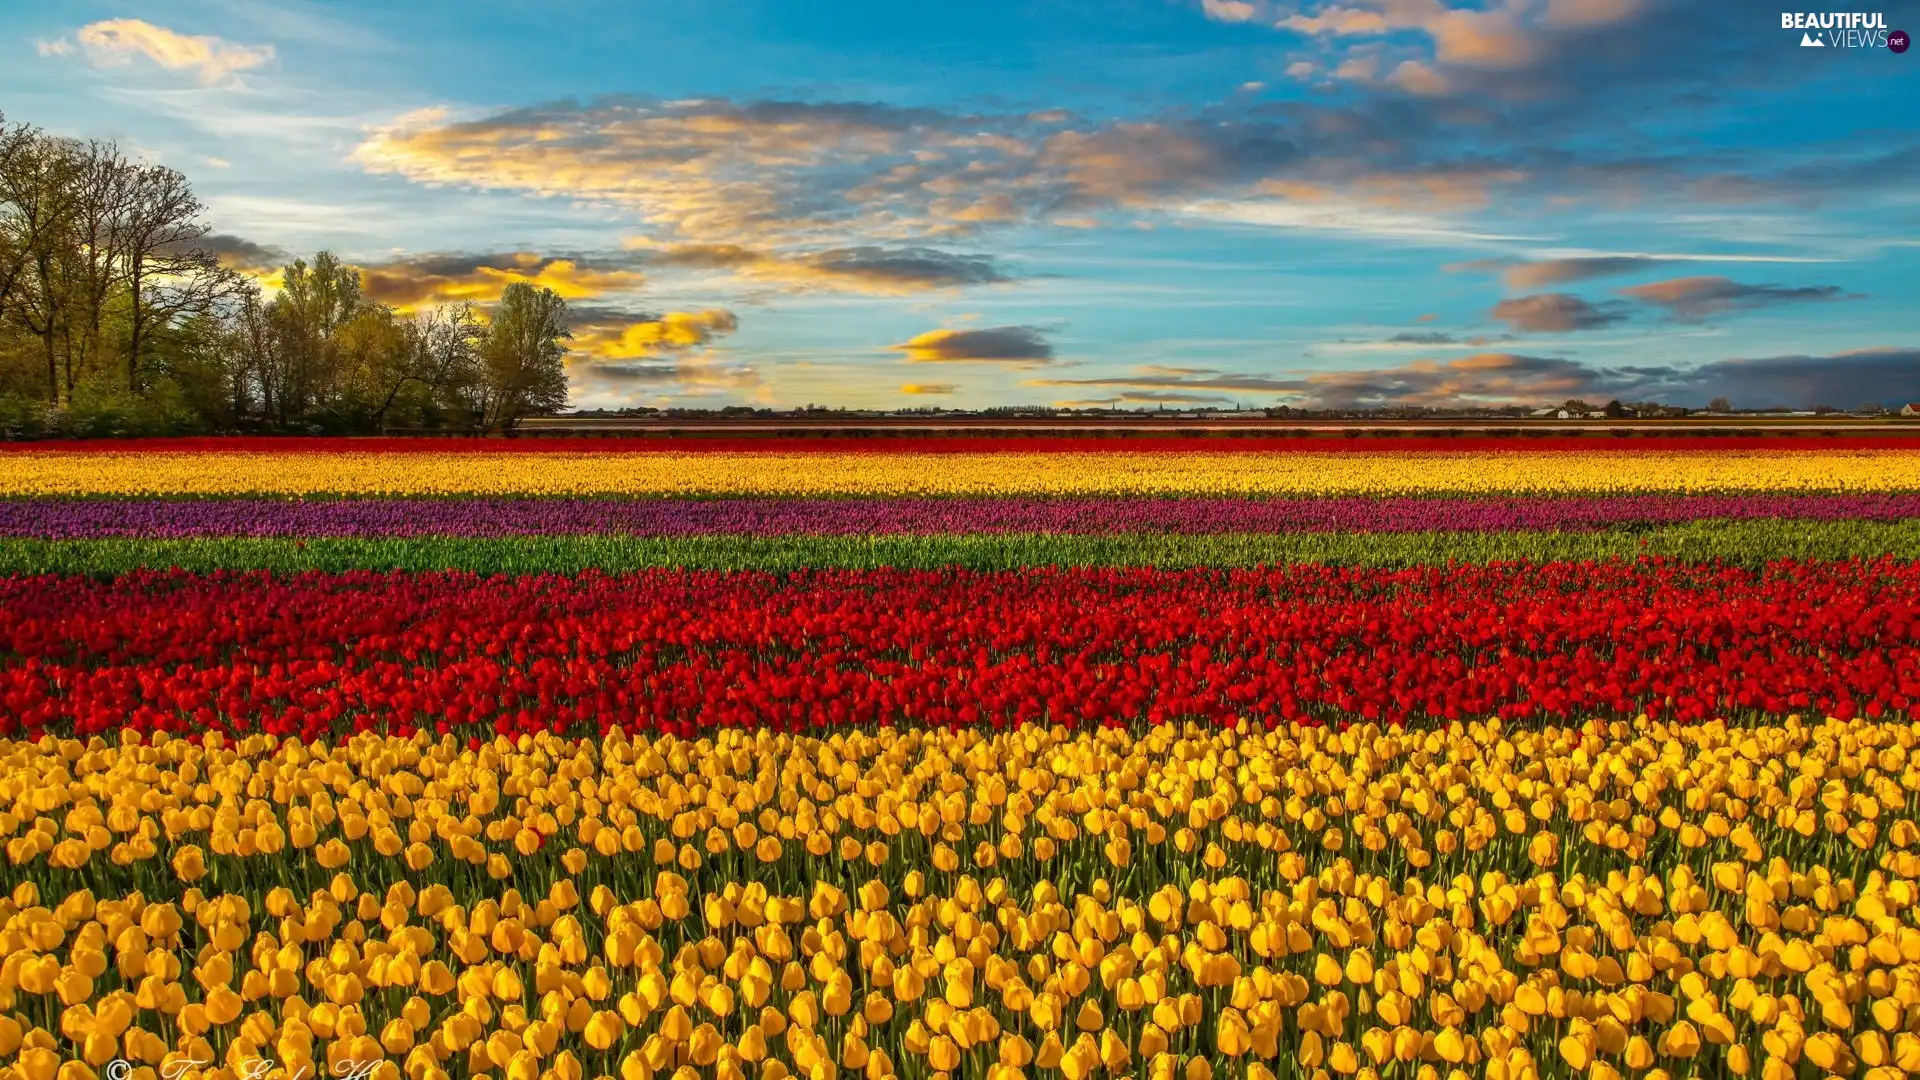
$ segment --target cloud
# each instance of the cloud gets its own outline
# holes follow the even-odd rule
[[[1726,397],[1741,407],[1809,408],[1822,404],[1851,407],[1868,401],[1892,405],[1915,398],[1913,387],[1920,384],[1920,348],[1886,347],[1821,356],[1800,355],[1728,359],[1697,366],[1651,365],[1596,366],[1572,359],[1491,351],[1446,361],[1423,359],[1385,368],[1301,373],[1290,377],[1255,379],[1290,404],[1319,409],[1355,409],[1404,406],[1440,408],[1554,404],[1574,397],[1591,401],[1648,400],[1699,408],[1715,397]],[[1204,386],[1208,380],[1157,380],[1152,385]],[[1086,380],[1081,383],[1114,385],[1128,380]]]
[[[1495,0],[1482,6],[1456,8],[1435,0],[1355,0],[1351,3],[1319,3],[1314,14],[1293,12],[1278,19],[1276,26],[1305,35],[1332,38],[1377,38],[1407,32],[1422,34],[1429,40],[1435,61],[1441,66],[1494,71],[1522,70],[1541,62],[1552,51],[1542,22],[1529,17],[1531,5],[1524,0]],[[1617,9],[1607,19],[1601,5],[1588,0],[1577,19],[1565,17],[1573,5],[1557,4],[1564,16],[1554,21],[1559,28],[1606,26],[1624,19],[1638,4],[1613,0]]]
[[[1189,392],[1208,390],[1235,393],[1280,393],[1297,391],[1306,384],[1299,379],[1231,373],[1205,368],[1168,368],[1149,365],[1138,368],[1130,375],[1073,379],[1028,379],[1024,385],[1048,387],[1103,387],[1124,390],[1158,392],[1176,391]]]
[[[1025,364],[1046,364],[1054,359],[1054,349],[1040,328],[1029,326],[1001,326],[979,329],[940,329],[926,332],[890,348],[903,352],[905,361],[913,363],[981,362]]]
[[[1453,0],[1264,0],[1253,17],[1305,38],[1307,45],[1338,57],[1345,48],[1371,61],[1370,70],[1390,62],[1397,77],[1383,82],[1418,96],[1497,96],[1513,102],[1576,94],[1594,84],[1609,67],[1623,83],[1685,80],[1688,65],[1673,63],[1682,46],[1661,36],[1676,29],[1738,38],[1751,29],[1727,10],[1703,11],[1683,0],[1486,0],[1474,4]],[[1718,54],[1727,44],[1718,38],[1691,45]],[[1662,35],[1648,34],[1649,26],[1660,26]]]
[[[1256,21],[1305,19],[1310,42],[1356,53],[1313,65],[1316,72],[1355,62],[1343,89],[1297,101],[1236,94],[1221,102],[1094,118],[1059,110],[994,112],[895,107],[873,103],[612,97],[458,116],[443,109],[418,110],[368,132],[351,157],[365,170],[423,183],[559,199],[633,217],[654,249],[736,249],[729,271],[789,288],[900,293],[995,282],[1005,277],[986,256],[951,255],[928,245],[1022,224],[1090,228],[1106,220],[1156,224],[1156,213],[1197,221],[1446,243],[1544,240],[1488,227],[1487,210],[1580,203],[1807,207],[1844,190],[1853,198],[1902,189],[1920,172],[1920,151],[1847,149],[1779,165],[1764,147],[1639,151],[1594,136],[1621,108],[1675,106],[1674,95],[1716,92],[1700,71],[1747,70],[1763,52],[1727,13],[1706,14],[1676,0],[1646,0],[1664,21],[1661,35],[1647,35],[1602,0],[1560,7],[1551,19],[1539,0],[1489,0],[1483,9],[1453,8],[1439,0],[1357,0],[1350,6],[1260,7]],[[1400,23],[1428,28],[1449,46],[1438,55],[1402,57]],[[1520,288],[1549,283],[1555,268],[1514,272]],[[1570,84],[1559,97],[1525,92],[1541,82]],[[1505,54],[1529,59],[1519,68],[1501,68]],[[1707,53],[1676,58],[1679,41]]]
[[[404,309],[442,303],[469,302],[483,304],[496,301],[509,283],[522,282],[551,289],[568,301],[636,290],[644,284],[645,276],[636,270],[595,266],[590,260],[564,257],[545,257],[525,252],[489,254],[456,253],[409,257],[360,267],[363,292],[368,298]]]
[[[573,364],[567,369],[574,401],[598,399],[633,403],[637,394],[650,393],[659,398],[698,397],[758,390],[764,398],[766,386],[757,368],[750,363],[730,362],[699,353],[684,356]]]
[[[588,308],[571,313],[570,320],[574,334],[572,348],[586,358],[595,361],[614,361],[656,356],[700,348],[737,330],[738,318],[733,312],[722,309],[707,309],[693,312],[671,311],[655,315],[627,314]]]
[[[1499,301],[1491,311],[1492,317],[1507,323],[1516,331],[1532,333],[1601,329],[1625,320],[1627,316],[1618,304],[1595,305],[1575,295],[1564,293],[1545,293]]]
[[[1420,360],[1394,368],[1310,373],[1293,395],[1296,402],[1310,408],[1352,409],[1391,406],[1495,406],[1514,403],[1555,402],[1592,391],[1596,373],[1578,361],[1490,351],[1446,361]]]
[[[1757,285],[1742,284],[1721,276],[1696,276],[1671,279],[1619,289],[1619,293],[1645,304],[1663,308],[1676,318],[1692,320],[1739,310],[1751,310],[1789,303],[1827,301],[1848,298],[1839,286],[1789,287],[1769,284]]]
[[[1032,152],[1002,130],[1030,125],[1024,117],[964,119],[933,110],[896,108],[872,103],[734,102],[718,99],[668,101],[613,96],[582,105],[566,101],[455,121],[443,113],[416,112],[370,134],[353,155],[369,171],[396,174],[421,183],[448,184],[564,198],[630,209],[660,234],[695,243],[793,242],[827,235],[872,233],[895,223],[924,236],[934,223],[931,202],[963,190],[929,190],[925,185],[942,174],[920,156],[945,150],[965,151],[981,164],[968,191],[976,198],[993,194],[993,174],[985,166]]]
[[[1308,355],[1366,353],[1402,353],[1422,351],[1485,351],[1497,344],[1519,340],[1517,335],[1508,333],[1461,336],[1440,332],[1402,332],[1380,340],[1358,340],[1344,339],[1315,343]]]
[[[227,234],[210,233],[188,241],[167,245],[165,250],[176,255],[196,251],[214,255],[221,266],[257,279],[273,278],[291,257],[285,250]]]
[[[1713,139],[1714,123],[1751,107],[1754,92],[1785,97],[1832,74],[1822,55],[1783,53],[1780,29],[1740,5],[1679,0],[1251,0],[1256,10],[1243,21],[1274,27],[1274,65],[1313,85],[1313,103],[1287,110],[1298,127],[1319,134],[1344,121],[1343,139],[1301,138],[1307,163],[1426,169],[1477,157],[1524,172],[1529,179],[1509,193],[1521,197],[1667,204],[1810,203],[1911,188],[1920,151],[1900,139],[1863,141],[1852,149],[1817,153],[1815,160],[1778,157],[1778,141]],[[1666,126],[1659,144],[1611,139],[1621,115],[1659,117]]]
[[[1746,406],[1808,408],[1818,404],[1853,406],[1869,400],[1890,404],[1914,399],[1920,380],[1920,348],[1879,348],[1826,356],[1793,356],[1724,360],[1693,367],[1663,364],[1599,366],[1568,358],[1488,351],[1447,360],[1421,359],[1379,368],[1248,375],[1201,368],[1140,368],[1127,375],[1074,379],[1031,379],[1023,385],[1111,389],[1117,393],[1106,398],[1084,398],[1074,404],[1105,404],[1115,400],[1199,401],[1215,395],[1272,395],[1278,402],[1316,409],[1347,410],[1386,407],[1488,407],[1555,404],[1573,397],[1589,400],[1653,400],[1696,408],[1721,395]]]
[[[1066,210],[1164,205],[1171,199],[1184,200],[1216,190],[1237,190],[1280,172],[1301,159],[1303,150],[1283,128],[1271,122],[1222,116],[1206,120],[1129,120],[1056,132],[1046,137],[1034,162],[1038,175],[1031,179],[1048,185],[1048,199]]]
[[[1648,7],[1646,0],[1548,0],[1542,21],[1546,26],[1561,28],[1578,28],[1614,25],[1624,22]]]
[[[1480,353],[1443,362],[1423,359],[1393,368],[1259,375],[1207,371],[1190,375],[1158,374],[1143,371],[1135,375],[1103,378],[1028,380],[1027,385],[1062,387],[1110,387],[1130,393],[1193,395],[1185,398],[1144,400],[1197,400],[1211,393],[1272,395],[1289,404],[1321,409],[1353,409],[1386,406],[1484,405],[1541,399],[1562,400],[1592,385],[1592,372],[1576,361],[1501,353]]]
[[[1644,256],[1609,256],[1603,257],[1568,258],[1545,260],[1512,266],[1502,273],[1503,282],[1510,288],[1525,289],[1583,281],[1601,277],[1621,275],[1666,266],[1671,260]]]
[[[193,73],[202,85],[212,86],[232,81],[237,73],[263,66],[276,56],[273,45],[245,45],[209,35],[187,35],[134,18],[101,20],[84,26],[75,33],[75,41],[96,68],[127,66],[135,57],[142,57],[165,69]],[[66,56],[74,50],[72,42],[40,42],[37,47],[42,56]]]
[[[957,254],[924,247],[889,248],[877,246],[859,246],[786,254],[731,244],[677,245],[653,249],[640,246],[648,266],[723,270],[746,279],[772,283],[794,291],[831,290],[877,295],[902,295],[1008,282],[1007,278],[988,256]]]
[[[1259,10],[1255,5],[1244,0],[1201,0],[1203,9],[1209,18],[1224,22],[1248,22],[1257,16]]]
[[[900,388],[900,392],[909,395],[950,395],[957,392],[958,385],[950,383],[905,383]]]
[[[1727,397],[1740,407],[1810,407],[1823,404],[1846,408],[1869,402],[1894,406],[1920,398],[1920,348],[1882,347],[1823,356],[1795,355],[1717,361],[1690,370],[1676,380],[1675,395],[1685,395],[1684,403],[1699,405],[1715,397]]]
[[[1139,391],[1124,391],[1107,398],[1054,401],[1052,405],[1057,408],[1107,407],[1122,403],[1133,404],[1209,404],[1232,402],[1232,398],[1221,395],[1193,394],[1176,392],[1143,390]]]
[[[1476,271],[1499,274],[1504,284],[1509,288],[1523,290],[1578,282],[1606,276],[1616,276],[1669,265],[1673,260],[1665,257],[1637,255],[1556,258],[1533,261],[1486,259],[1450,264],[1444,268],[1450,272]]]
[[[1462,222],[1457,216],[1426,211],[1392,209],[1405,203],[1392,184],[1339,188],[1268,181],[1258,185],[1253,198],[1196,201],[1178,208],[1181,213],[1200,219],[1285,229],[1353,235],[1439,245],[1530,240],[1534,237],[1487,232]]]
[[[925,248],[886,249],[869,245],[816,252],[789,260],[799,279],[853,284],[872,291],[917,291],[999,283],[1009,281],[986,256],[958,255]]]
[[[198,239],[193,246],[216,255],[222,266],[254,276],[266,276],[279,270],[291,258],[283,249],[261,244],[236,236],[221,234],[208,234]]]
[[[1526,172],[1496,160],[1450,160],[1438,145],[1424,162],[1416,145],[1434,126],[1430,119],[1369,117],[1330,108],[1251,100],[1189,112],[1089,122],[1064,112],[968,114],[867,104],[608,98],[585,104],[564,102],[456,121],[442,110],[419,110],[369,134],[352,157],[370,172],[396,174],[418,182],[564,198],[631,211],[647,225],[648,247],[729,250],[732,268],[776,279],[859,278],[868,265],[910,257],[942,259],[935,281],[979,285],[999,278],[982,256],[951,256],[925,248],[923,241],[1027,221],[1086,228],[1105,210],[1203,212],[1212,200],[1223,217],[1266,224],[1363,229],[1365,214],[1384,208],[1465,210],[1486,205],[1494,192],[1526,181]],[[1308,220],[1260,219],[1257,209],[1316,202]]]
[[[756,400],[770,400],[770,389],[753,363],[727,357],[716,343],[738,329],[737,315],[722,309],[643,314],[585,305],[570,312],[572,352],[567,374],[576,400],[633,405],[651,394],[653,400],[666,404],[675,399],[754,393]]]
[[[1240,374],[1204,369],[1185,369],[1193,374],[1164,373],[1140,369],[1133,375],[1080,379],[1028,379],[1026,386],[1113,388],[1126,400],[1209,401],[1216,395],[1272,395],[1282,402],[1315,409],[1355,409],[1388,406],[1481,406],[1543,400],[1558,401],[1591,390],[1596,381],[1595,372],[1576,361],[1487,351],[1446,361],[1423,359],[1394,367],[1358,370],[1294,372],[1281,375]],[[1129,394],[1181,395],[1157,398],[1127,398]]]
[[[1177,366],[1148,364],[1135,367],[1136,372],[1147,375],[1185,376],[1194,375],[1207,375],[1218,374],[1217,369],[1212,368]]]

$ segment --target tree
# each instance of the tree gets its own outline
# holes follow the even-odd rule
[[[566,407],[568,392],[565,364],[571,334],[565,324],[566,302],[551,289],[517,281],[506,287],[478,351],[484,403],[480,413],[482,427],[510,429],[526,416],[553,413]]]
[[[1708,402],[1708,410],[1716,412],[1727,413],[1733,411],[1733,406],[1729,399],[1725,397],[1717,397]]]
[[[224,267],[210,244],[202,206],[183,174],[130,160],[112,142],[60,139],[0,115],[0,430],[15,434],[121,434],[248,429],[352,432],[394,427],[512,428],[524,416],[563,409],[567,400],[565,303],[551,291],[518,284],[484,314],[464,305],[404,313],[362,296],[362,272],[326,251],[282,268],[282,290],[269,300],[258,282]]]
[[[341,351],[335,339],[338,332],[355,317],[361,304],[359,271],[340,262],[331,252],[322,250],[310,266],[301,259],[282,269],[283,290],[267,312],[276,347],[267,354],[275,362],[264,374],[262,396],[264,409],[283,425],[294,421],[315,407],[333,407],[341,372]]]
[[[438,412],[432,399],[435,392],[449,393],[472,384],[474,354],[483,336],[483,328],[469,305],[413,315],[399,315],[385,304],[363,304],[353,319],[339,329],[346,372],[344,398],[365,428],[385,427],[410,393],[414,413]]]
[[[197,244],[210,230],[199,218],[205,207],[193,194],[183,174],[160,165],[132,166],[126,177],[125,209],[121,230],[123,278],[129,291],[130,331],[126,361],[126,384],[129,392],[139,392],[141,363],[149,334],[172,320],[207,313],[215,302],[236,290],[238,277],[220,266],[215,255]]]
[[[29,136],[11,135],[4,165],[0,170],[0,206],[7,210],[0,226],[9,265],[0,266],[0,295],[12,295],[12,309],[24,329],[41,340],[47,401],[58,404],[60,396],[56,342],[63,320],[63,290],[59,288],[56,267],[72,239],[76,160],[69,143],[41,136],[35,131]]]
[[[68,310],[64,335],[63,392],[70,400],[79,377],[111,362],[107,317],[120,285],[130,181],[135,170],[112,142],[65,143],[73,189],[69,220],[69,236],[59,252],[60,285]]]
[[[1612,399],[1604,406],[1603,410],[1607,418],[1614,419],[1624,418],[1630,415],[1628,409],[1617,399]]]
[[[473,426],[481,421],[478,400],[483,382],[478,353],[487,331],[469,304],[411,319],[407,324],[413,357],[411,376],[427,395],[420,419],[428,426]]]
[[[28,265],[36,221],[20,199],[37,185],[35,156],[40,139],[39,130],[24,123],[9,125],[0,111],[0,320],[4,320],[8,305]]]

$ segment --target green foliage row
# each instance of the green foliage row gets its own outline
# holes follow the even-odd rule
[[[681,567],[698,569],[783,571],[810,567],[1010,569],[1038,565],[1072,566],[1241,567],[1309,562],[1389,567],[1455,562],[1598,560],[1652,556],[1753,565],[1779,559],[1920,558],[1920,523],[1772,521],[1701,522],[1651,528],[1572,532],[1469,532],[1162,535],[1006,534],[659,538],[617,535],[492,538],[233,538],[69,540],[0,539],[0,573],[116,574],[139,569],[314,571],[455,569],[512,574]]]

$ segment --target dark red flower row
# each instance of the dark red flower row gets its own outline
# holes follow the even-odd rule
[[[1633,564],[1476,565],[1383,571],[1311,565],[1261,570],[1034,569],[999,573],[887,570],[782,574],[678,571],[490,578],[463,573],[302,575],[146,573],[110,580],[40,576],[0,581],[0,728],[9,733],[228,730],[317,736],[371,728],[469,733],[727,725],[1109,723],[1189,719],[1324,722],[1369,719],[1408,723],[1497,715],[1516,720],[1656,715],[1689,720],[1747,714],[1911,715],[1920,696],[1920,566],[1897,562],[1777,563],[1760,570],[1648,560]]]
[[[1319,435],[1247,435],[1189,436],[1146,434],[1132,436],[1092,433],[1082,436],[938,436],[903,431],[869,436],[698,436],[462,438],[440,437],[217,437],[52,441],[0,447],[0,455],[50,452],[73,453],[219,452],[262,453],[699,453],[703,452],[940,453],[1128,452],[1133,453],[1258,452],[1406,452],[1625,451],[1920,450],[1920,428],[1911,436],[1866,436],[1817,433],[1764,435],[1702,433],[1685,435],[1647,434],[1626,429],[1578,435],[1498,436],[1446,436],[1334,431]]]

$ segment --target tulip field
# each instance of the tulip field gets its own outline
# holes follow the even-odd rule
[[[242,439],[22,444],[0,460],[0,1080],[971,1080],[1624,1080],[1866,1078],[1920,1075],[1920,437],[1671,437]]]

